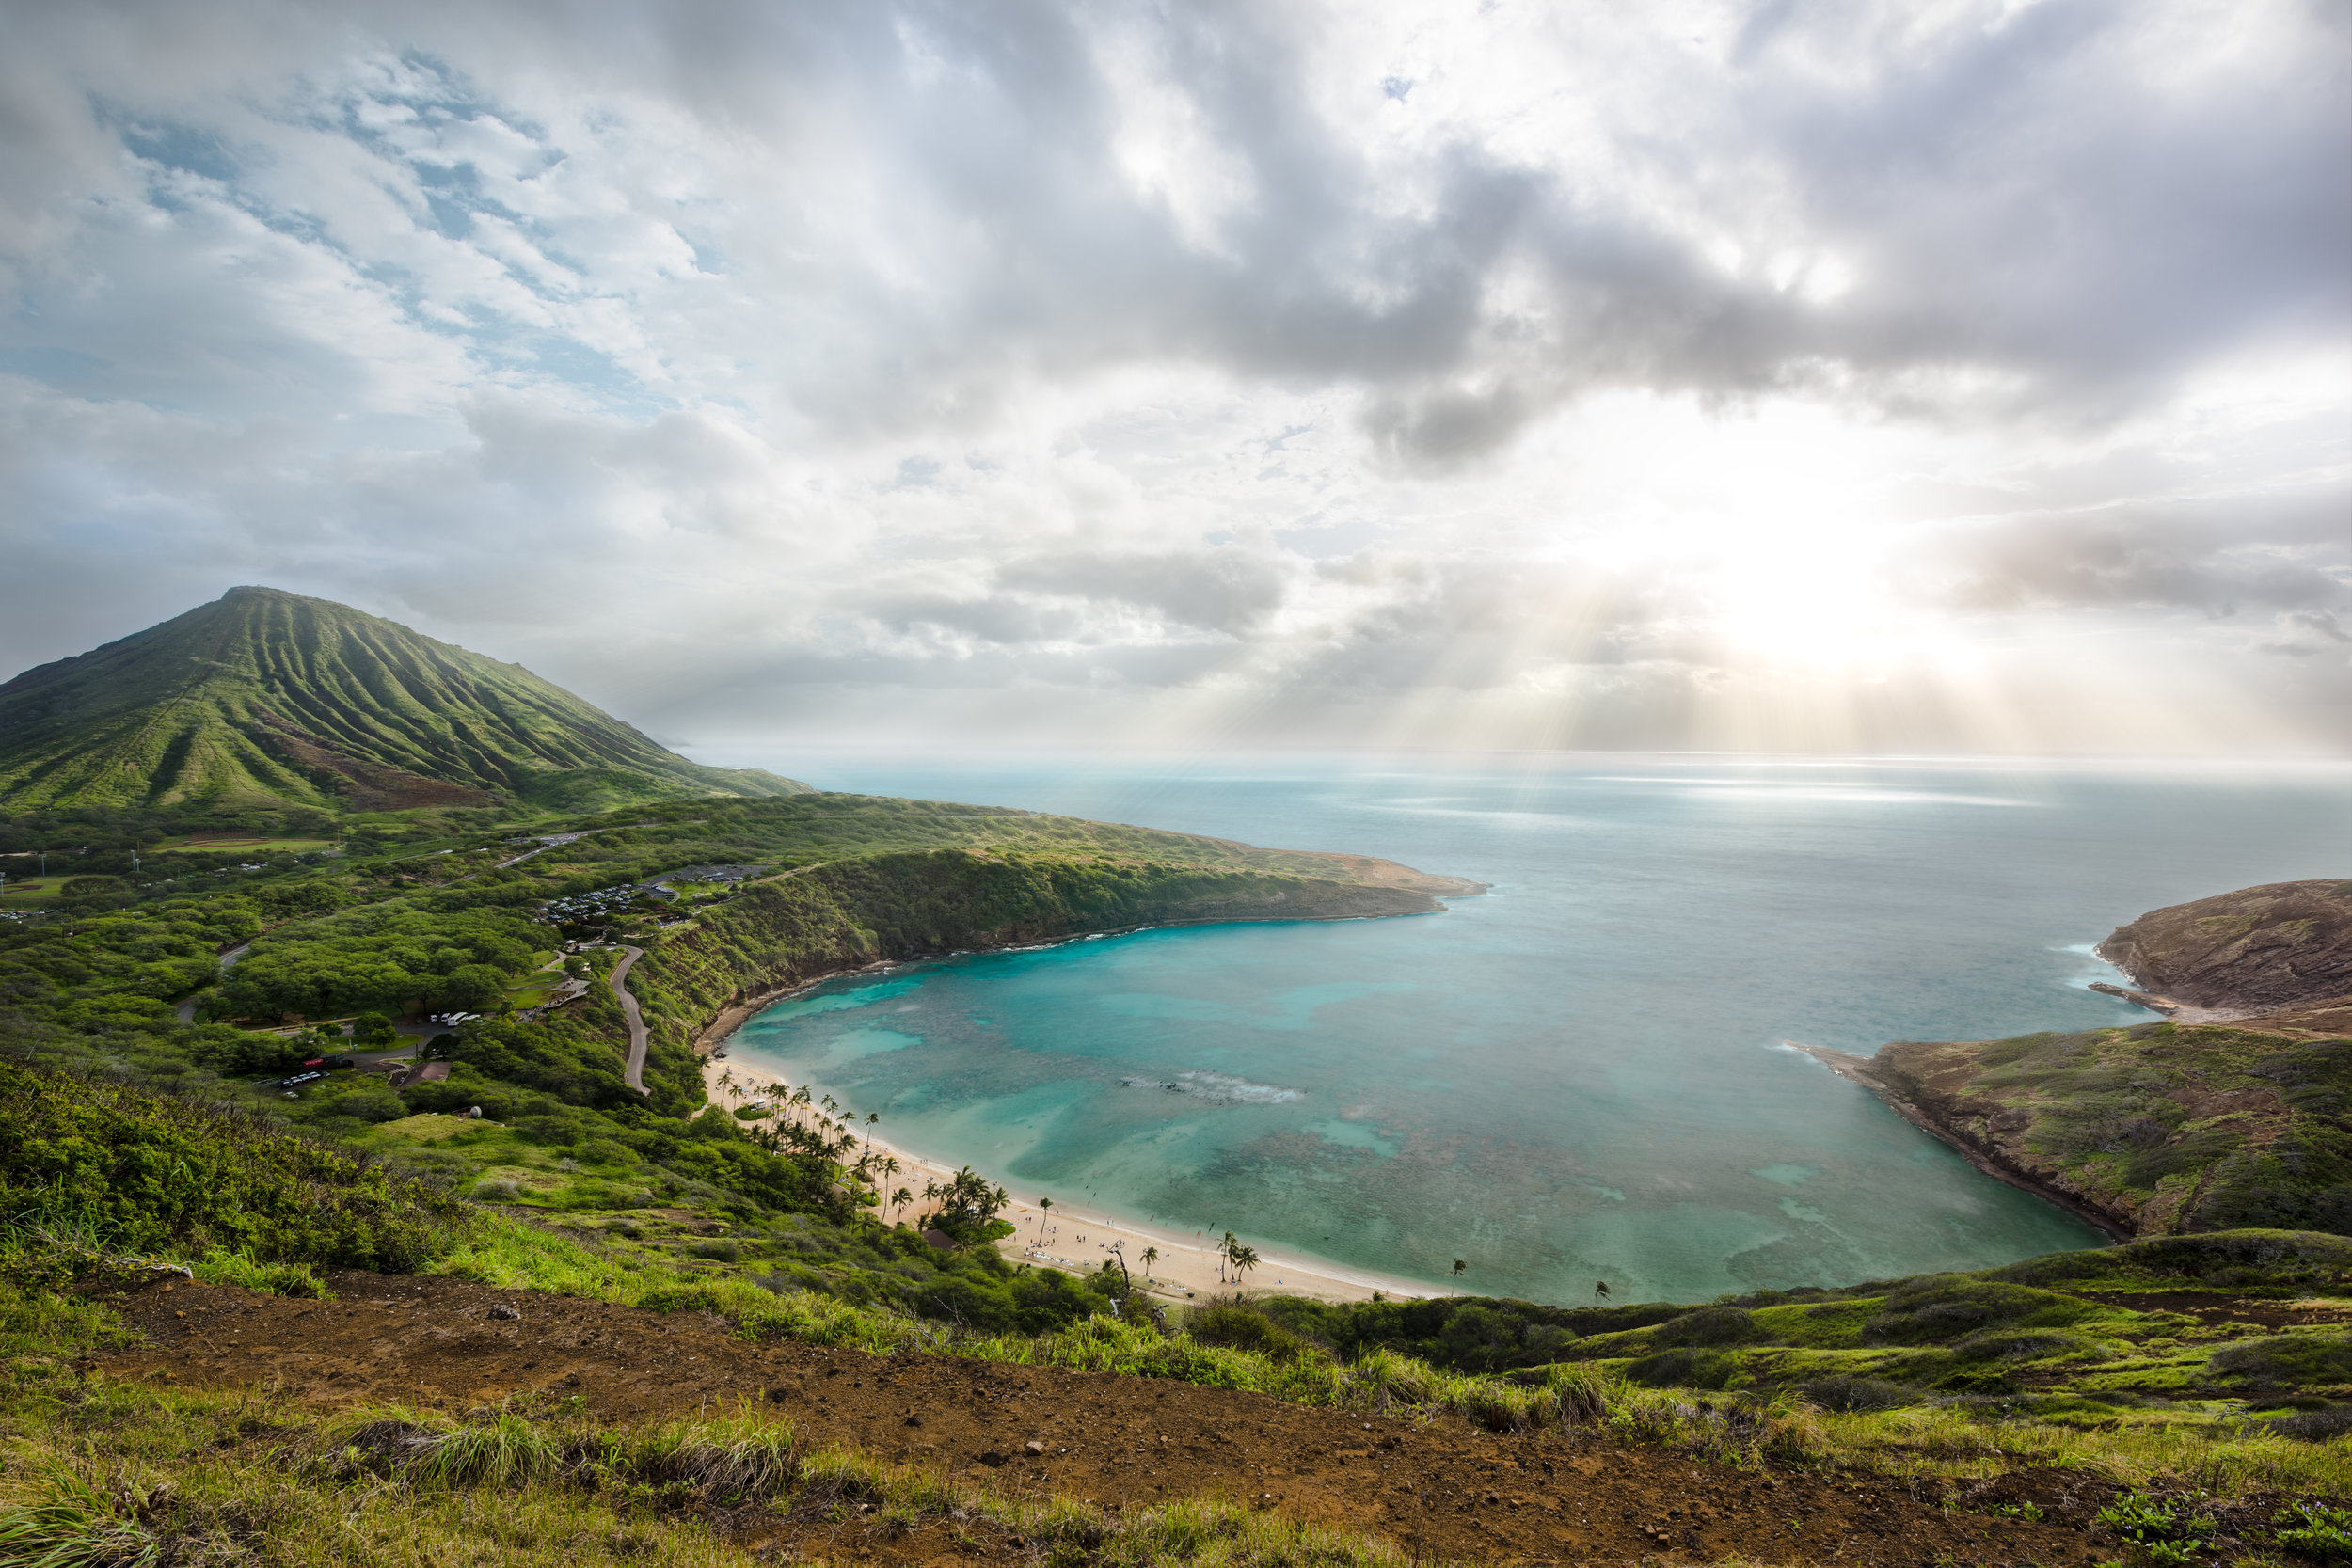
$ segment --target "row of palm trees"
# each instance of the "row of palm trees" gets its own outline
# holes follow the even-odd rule
[[[753,1125],[752,1140],[773,1152],[784,1152],[786,1144],[799,1151],[843,1163],[863,1181],[876,1186],[885,1205],[901,1208],[914,1196],[907,1187],[891,1190],[887,1182],[903,1168],[897,1159],[867,1148],[851,1162],[850,1155],[863,1145],[853,1129],[860,1127],[859,1113],[843,1108],[830,1094],[816,1096],[807,1085],[795,1087],[778,1082],[768,1093],[773,1114],[771,1126]],[[729,1067],[722,1069],[717,1081],[722,1089],[753,1093],[762,1088],[755,1080],[739,1078]],[[867,1113],[862,1123],[868,1130],[880,1123],[879,1113]]]
[[[845,1152],[859,1146],[860,1141],[852,1132],[861,1122],[855,1110],[845,1110],[829,1093],[816,1098],[806,1085],[797,1088],[778,1082],[770,1092],[771,1103],[779,1118],[819,1133],[834,1147]],[[761,1087],[755,1081],[738,1078],[731,1068],[723,1069],[717,1081],[723,1089],[754,1092]],[[867,1130],[880,1123],[879,1113],[867,1113],[862,1120]]]
[[[892,1186],[892,1180],[905,1168],[896,1157],[868,1148],[850,1161],[850,1154],[863,1143],[852,1130],[860,1126],[859,1113],[841,1106],[831,1094],[818,1095],[807,1085],[795,1087],[778,1082],[768,1094],[782,1131],[765,1135],[755,1126],[754,1139],[771,1148],[786,1141],[806,1148],[813,1134],[816,1147],[810,1150],[844,1162],[857,1178],[874,1186],[894,1224],[919,1196],[926,1217],[946,1213],[987,1219],[1010,1201],[1003,1187],[992,1187],[966,1168],[946,1182],[927,1181],[919,1196],[909,1186]],[[728,1067],[716,1079],[722,1089],[753,1092],[762,1087],[754,1080],[739,1078]],[[869,1130],[881,1121],[877,1112],[864,1115],[863,1127]]]
[[[857,1112],[842,1108],[832,1095],[814,1096],[807,1085],[796,1087],[778,1083],[771,1094],[778,1121],[802,1134],[797,1137],[755,1129],[754,1139],[772,1150],[785,1141],[844,1161],[862,1142],[850,1129],[860,1125]],[[991,1188],[966,1167],[948,1182],[927,1181],[920,1195],[927,1219],[944,1212],[990,1218],[1010,1199],[1003,1187]],[[867,1149],[850,1164],[858,1178],[875,1187],[894,1224],[918,1196],[910,1187],[889,1185],[903,1167],[896,1158]],[[1229,1230],[1218,1244],[1219,1281],[1240,1284],[1248,1272],[1260,1266],[1259,1255]],[[717,1081],[723,1089],[756,1090],[756,1083],[738,1078],[731,1068],[722,1069]],[[1039,1197],[1039,1246],[1042,1245],[1053,1199]],[[1162,1257],[1155,1246],[1149,1246],[1139,1255],[1149,1283],[1150,1270]],[[879,1113],[868,1113],[863,1119],[867,1130],[880,1123]]]

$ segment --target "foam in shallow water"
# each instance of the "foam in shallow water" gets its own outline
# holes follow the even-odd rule
[[[927,773],[864,763],[822,778],[831,786],[1053,809],[1298,847],[1354,849],[1498,884],[1433,919],[1183,928],[946,963],[826,989],[767,1011],[737,1037],[736,1058],[882,1114],[895,1141],[981,1169],[1015,1190],[1320,1255],[1357,1268],[1440,1281],[1463,1257],[1473,1289],[1546,1299],[1677,1297],[1972,1266],[2098,1242],[2078,1220],[1989,1179],[1782,1041],[1869,1052],[1889,1038],[1978,1037],[2144,1020],[2148,1016],[2084,988],[2085,943],[2147,908],[2309,871],[2306,846],[2344,840],[2341,779],[2151,774],[2011,776],[1858,765],[1798,779],[1618,763],[1603,771],[1349,775],[1292,766],[1200,778],[1142,768],[1080,778],[1068,768]]]

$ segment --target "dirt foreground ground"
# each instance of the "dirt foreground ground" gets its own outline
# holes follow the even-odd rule
[[[1310,1409],[1250,1394],[1175,1383],[910,1354],[894,1356],[734,1338],[721,1321],[437,1279],[333,1272],[334,1301],[303,1302],[180,1281],[108,1298],[147,1338],[86,1369],[111,1377],[208,1386],[272,1386],[318,1408],[395,1402],[462,1411],[531,1391],[580,1399],[588,1415],[610,1421],[691,1415],[747,1399],[791,1419],[800,1437],[1013,1494],[1053,1494],[1130,1511],[1185,1497],[1219,1497],[1306,1521],[1384,1535],[1410,1554],[1468,1562],[1582,1564],[1717,1560],[1736,1554],[1765,1563],[2071,1565],[2102,1559],[2083,1531],[2107,1495],[2098,1483],[2045,1472],[2011,1477],[1957,1497],[1957,1508],[1883,1479],[1734,1469],[1583,1430],[1494,1435],[1452,1418],[1433,1421]],[[788,1549],[889,1564],[1031,1560],[1035,1553],[1016,1539],[955,1543],[939,1528],[889,1540],[861,1537],[853,1527],[746,1510],[741,1520],[714,1520],[750,1548]],[[2047,1522],[2015,1522],[1982,1511],[2030,1499]]]

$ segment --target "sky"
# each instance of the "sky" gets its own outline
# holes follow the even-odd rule
[[[73,654],[253,582],[336,599],[537,671],[707,761],[795,744],[1545,749],[2345,756],[2352,733],[2352,8],[2338,0],[1757,0],[1757,4],[1028,0],[401,0],[401,4],[0,1],[0,674]]]

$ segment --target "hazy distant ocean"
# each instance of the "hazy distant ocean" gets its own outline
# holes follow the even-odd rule
[[[2078,1219],[1987,1178],[1784,1041],[1869,1053],[1892,1038],[1975,1038],[2149,1020],[2085,986],[2109,973],[2087,946],[2143,910],[2260,882],[2352,873],[2352,797],[2344,769],[2027,770],[2006,765],[1749,762],[1684,758],[1132,758],[821,753],[759,760],[830,788],[1021,806],[1302,848],[1360,851],[1495,884],[1432,918],[1183,928],[953,960],[826,989],[767,1011],[737,1037],[736,1057],[882,1114],[894,1139],[996,1176],[1025,1200],[1044,1195],[1436,1282],[1465,1258],[1472,1289],[1541,1300],[1585,1301],[1603,1278],[1620,1300],[1677,1298],[1994,1263],[2101,1240]]]

